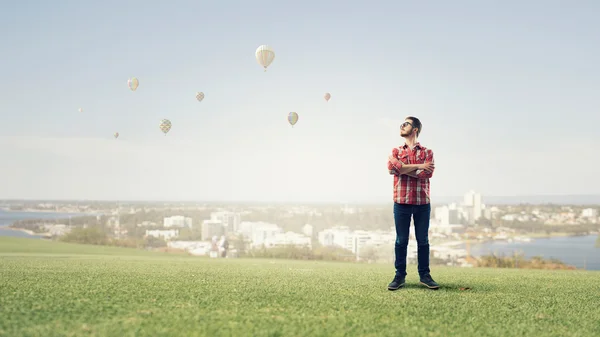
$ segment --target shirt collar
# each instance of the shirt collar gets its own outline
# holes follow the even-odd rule
[[[415,143],[414,149],[421,149],[421,146],[419,142]],[[404,149],[410,148],[409,147],[405,142],[402,147]]]

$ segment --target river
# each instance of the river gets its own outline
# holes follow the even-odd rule
[[[582,269],[591,270],[600,270],[600,248],[595,248],[595,243],[598,235],[594,234],[595,235],[579,236],[558,237],[534,239],[530,242],[518,242],[494,241],[476,244],[471,244],[471,255],[476,257],[480,256],[493,254],[506,256],[511,255],[515,252],[522,252],[526,258],[530,258],[534,256],[540,256],[546,259],[555,258],[565,263]],[[460,248],[466,248],[462,244]]]

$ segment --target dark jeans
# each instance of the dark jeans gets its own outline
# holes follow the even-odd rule
[[[430,273],[429,264],[430,248],[428,240],[428,234],[431,208],[430,204],[422,205],[414,205],[394,203],[394,216],[396,232],[395,251],[395,267],[397,275],[406,276],[407,245],[408,247],[411,218],[412,215],[414,222],[418,256],[418,272],[420,276]]]

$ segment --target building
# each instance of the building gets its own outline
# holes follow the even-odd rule
[[[352,250],[353,244],[352,232],[345,226],[338,226],[332,228],[326,229],[318,233],[318,241],[321,245],[326,246],[335,246],[343,248],[348,250]]]
[[[166,241],[168,241],[172,239],[177,238],[179,234],[179,230],[175,229],[170,229],[172,230],[146,230],[145,234],[147,235],[145,236],[150,236],[163,239]]]
[[[312,242],[311,238],[304,235],[289,231],[284,233],[278,232],[264,239],[264,244],[266,248],[269,248],[285,246],[294,246],[312,248]]]
[[[440,225],[447,225],[455,223],[459,223],[460,218],[458,209],[447,206],[442,206],[440,207],[436,207],[434,211],[435,218]]]
[[[250,237],[251,241],[251,244],[253,248],[259,247],[263,245],[267,242],[272,239],[278,234],[283,233],[283,229],[278,226],[274,224],[266,223],[259,223],[259,225],[253,227],[252,232]]]
[[[201,234],[202,240],[209,241],[215,236],[219,237],[225,234],[223,223],[218,220],[208,219],[203,221],[201,228]]]
[[[587,209],[583,209],[582,212],[581,216],[587,218],[597,218],[598,216],[598,211],[597,209],[589,208],[585,208]]]
[[[312,237],[313,233],[313,226],[309,224],[305,224],[302,229],[303,234],[307,236],[308,237]]]
[[[45,227],[47,232],[52,236],[62,236],[67,234],[70,233],[73,227],[65,224],[55,224],[53,225],[48,225],[43,227]]]
[[[182,228],[186,227],[191,228],[192,226],[192,218],[179,215],[177,216],[165,217],[163,220],[163,227],[168,228]]]
[[[318,233],[318,240],[321,245],[333,247],[333,246],[345,249],[359,256],[362,248],[368,246],[378,247],[386,245],[392,245],[395,241],[395,229],[388,232],[384,231],[368,231],[362,230],[350,231],[348,227],[343,226],[326,229]]]
[[[471,190],[464,195],[464,204],[466,219],[469,224],[474,224],[478,219],[482,217],[483,213],[484,206],[482,202],[482,198],[481,194]]]
[[[241,221],[241,217],[239,213],[227,211],[220,211],[216,212],[211,212],[211,221],[220,221],[224,229],[225,234],[238,232]]]
[[[352,243],[351,247],[351,251],[356,254],[357,258],[359,257],[360,252],[361,248],[365,247],[371,240],[372,239],[371,234],[369,231],[359,230],[357,230],[352,233],[351,237]]]
[[[443,234],[448,236],[454,233],[462,233],[466,230],[464,225],[456,224],[436,224],[432,223],[430,227],[430,232],[433,233]]]

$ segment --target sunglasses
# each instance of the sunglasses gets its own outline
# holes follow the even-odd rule
[[[409,125],[412,126],[413,126],[412,123],[409,122],[405,122],[401,124],[400,127],[403,128]]]

